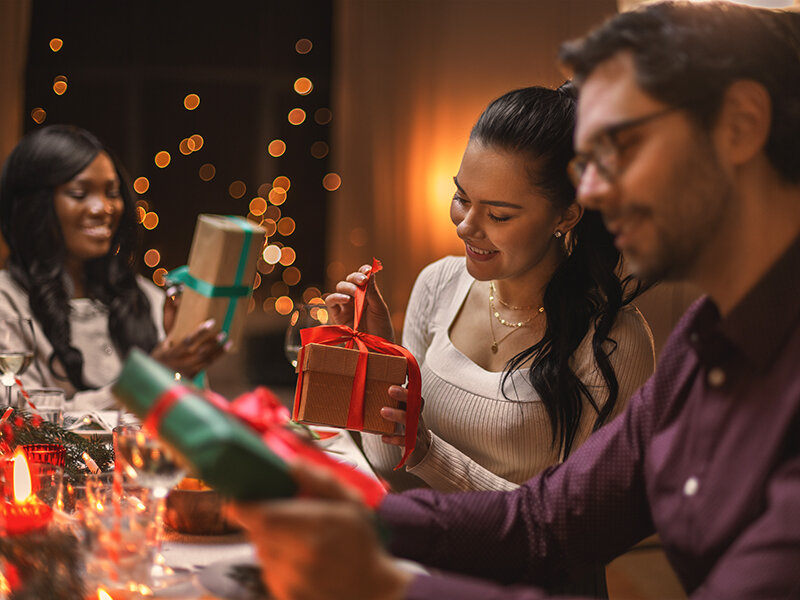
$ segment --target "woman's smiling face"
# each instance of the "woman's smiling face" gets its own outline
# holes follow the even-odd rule
[[[87,167],[69,181],[56,187],[54,191],[54,204],[66,247],[66,259],[80,263],[106,255],[110,252],[112,239],[117,229],[123,210],[124,202],[120,193],[120,182],[110,157],[105,152],[100,152]]]
[[[455,181],[457,189],[451,204],[450,215],[459,237],[465,244],[467,270],[477,280],[499,280],[524,276],[547,257],[556,260],[561,244],[554,236],[562,217],[562,212],[532,184],[528,171],[525,157],[471,140],[465,152]]]

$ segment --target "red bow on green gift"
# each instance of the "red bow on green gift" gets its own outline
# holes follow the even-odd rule
[[[379,481],[361,472],[333,459],[285,427],[291,418],[289,412],[267,388],[259,387],[238,397],[229,403],[224,397],[209,390],[194,390],[181,385],[177,385],[170,388],[157,398],[146,417],[145,426],[155,432],[163,417],[174,403],[187,394],[201,395],[210,403],[221,411],[233,415],[259,433],[265,444],[278,456],[286,462],[299,458],[323,468],[334,475],[339,481],[359,494],[366,505],[375,509],[387,492]]]
[[[403,455],[395,470],[403,466],[415,447],[421,404],[421,379],[419,367],[413,355],[406,349],[399,345],[391,343],[381,337],[358,331],[350,327],[338,325],[324,325],[300,330],[303,347],[298,358],[298,364],[302,365],[303,353],[307,344],[314,343],[332,346],[343,344],[347,348],[357,347],[359,354],[350,399],[346,429],[362,431],[364,423],[364,404],[369,349],[379,353],[405,357],[407,361],[408,394],[406,406],[405,442]],[[373,259],[372,268],[364,285],[358,288],[354,298],[354,328],[358,327],[364,308],[364,301],[369,278],[382,269],[382,265],[379,260]],[[299,394],[302,387],[303,369],[299,371],[297,389]],[[296,420],[299,403],[296,397],[294,407]]]

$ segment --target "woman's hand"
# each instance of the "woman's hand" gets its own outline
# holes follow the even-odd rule
[[[380,437],[384,443],[401,447],[405,447],[405,427],[407,412],[403,409],[384,406],[379,413],[386,420],[394,423],[398,426],[396,434],[384,434]],[[407,463],[412,466],[420,461],[426,454],[430,446],[430,433],[421,420],[417,430],[417,438],[414,450]],[[388,388],[388,393],[391,398],[399,402],[402,407],[406,405],[409,390],[401,386],[393,385]]]
[[[180,373],[184,376],[191,378],[209,366],[221,355],[231,347],[231,341],[225,342],[227,336],[223,333],[216,333],[212,330],[215,324],[215,319],[209,319],[200,325],[181,340],[177,342],[168,338],[159,343],[150,354],[152,358],[162,363],[170,369]]]
[[[363,288],[367,279],[367,275],[371,269],[371,265],[362,265],[358,271],[350,274],[336,285],[336,291],[330,294],[324,299],[332,320],[335,324],[353,327],[354,313],[354,297],[358,288]],[[381,294],[373,275],[367,285],[364,309],[359,327],[360,331],[379,336],[391,342],[395,339],[394,332],[388,308]]]

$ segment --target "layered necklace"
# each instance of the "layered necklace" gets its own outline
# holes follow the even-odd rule
[[[492,338],[491,350],[493,354],[497,353],[499,344],[517,330],[528,325],[537,316],[544,313],[544,307],[539,305],[538,309],[535,305],[520,307],[511,305],[503,301],[496,292],[494,282],[490,281],[489,303],[490,321],[490,330]],[[495,299],[506,308],[515,311],[528,311],[536,309],[536,312],[526,319],[518,322],[509,321],[501,317],[494,303]],[[492,318],[496,319],[500,324],[512,329],[499,339],[495,337]]]

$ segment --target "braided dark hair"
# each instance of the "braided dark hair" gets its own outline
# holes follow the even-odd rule
[[[7,267],[14,280],[28,293],[31,312],[42,328],[53,348],[53,354],[46,359],[54,376],[61,377],[53,368],[56,357],[64,367],[68,380],[78,390],[90,389],[83,377],[83,354],[71,344],[69,293],[64,278],[65,244],[53,200],[54,189],[79,174],[103,151],[111,158],[120,181],[120,191],[124,205],[118,228],[113,237],[111,251],[105,256],[86,262],[85,271],[87,295],[105,304],[109,310],[109,335],[122,355],[134,346],[149,351],[156,345],[158,334],[150,312],[150,302],[137,284],[133,267],[136,249],[136,230],[135,208],[127,177],[115,155],[88,131],[69,125],[53,125],[37,129],[24,137],[14,149],[5,163],[0,181],[0,230],[10,249]]]
[[[585,397],[597,412],[594,429],[605,423],[617,403],[619,385],[609,358],[617,343],[608,337],[620,309],[640,292],[640,284],[619,277],[621,258],[597,211],[586,210],[578,223],[566,236],[566,257],[556,270],[545,290],[543,301],[547,322],[545,333],[540,341],[512,358],[507,364],[503,376],[503,392],[512,372],[530,363],[528,374],[546,409],[551,423],[553,445],[557,445],[565,457],[570,453],[581,419]],[[575,190],[567,175],[567,166],[574,153],[573,146],[576,101],[574,87],[568,81],[557,90],[537,86],[510,91],[492,102],[482,114],[471,132],[470,139],[485,145],[526,157],[531,185],[542,192],[557,208],[566,209],[575,201]],[[595,361],[607,385],[608,397],[601,409],[591,393],[570,367],[570,359],[592,326],[594,330],[592,348]],[[632,290],[624,294],[630,284]]]

